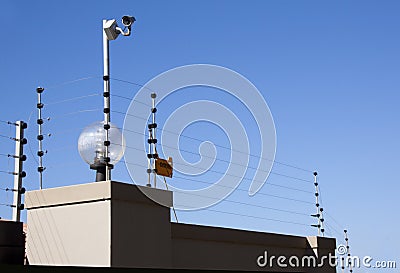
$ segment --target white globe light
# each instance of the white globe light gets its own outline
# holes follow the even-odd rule
[[[79,137],[78,142],[78,150],[81,157],[87,164],[91,165],[97,163],[104,163],[104,156],[106,158],[104,141],[106,140],[106,131],[104,128],[104,121],[99,121],[91,124],[84,128]],[[120,130],[116,126],[110,123],[109,135],[109,139],[110,143],[108,151],[108,156],[110,160],[109,164],[113,165],[119,161],[122,157],[124,153],[125,149],[125,141],[123,136]]]

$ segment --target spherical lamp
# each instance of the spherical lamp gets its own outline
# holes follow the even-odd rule
[[[87,164],[89,164],[91,169],[96,170],[96,181],[104,181],[106,176],[106,166],[108,165],[111,170],[114,164],[118,162],[123,156],[125,149],[125,140],[120,130],[116,126],[109,122],[110,128],[108,131],[109,135],[109,142],[106,141],[106,132],[103,121],[99,121],[91,124],[84,128],[79,137],[78,142],[78,150],[81,157]],[[106,146],[108,146],[108,157],[106,154]]]

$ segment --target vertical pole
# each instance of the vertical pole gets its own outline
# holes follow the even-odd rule
[[[149,135],[148,142],[148,152],[147,156],[148,160],[148,167],[147,171],[148,175],[148,181],[146,186],[151,187],[151,174],[153,170],[152,168],[151,159],[152,155],[151,150],[151,143],[152,139],[151,137],[152,131],[149,127],[148,131]]]
[[[38,168],[39,176],[39,185],[40,191],[43,187],[43,172],[45,169],[43,166],[43,160],[42,158],[44,154],[42,144],[43,137],[42,130],[43,119],[42,118],[42,109],[44,105],[41,100],[41,95],[45,88],[39,87],[35,90],[37,91],[37,96],[38,100],[37,104],[38,114],[37,125],[38,123],[38,137],[37,135],[38,143],[38,150],[39,164]]]
[[[20,222],[21,200],[22,178],[26,175],[23,171],[23,157],[24,159],[23,150],[23,146],[26,142],[26,139],[24,139],[24,130],[27,126],[25,122],[21,121],[17,121],[16,124],[16,138],[15,136],[16,142],[15,146],[14,167],[14,177],[13,200],[13,206],[12,221]]]
[[[104,68],[103,78],[104,94],[103,92],[104,100],[104,118],[105,140],[104,144],[105,148],[105,152],[104,159],[106,166],[106,181],[111,180],[111,169],[109,165],[110,160],[109,155],[109,140],[110,118],[110,84],[109,67],[110,69],[109,62],[109,41],[104,30],[107,20],[103,20],[103,70]]]
[[[344,230],[345,240],[346,244],[347,256],[350,258],[345,260],[348,262],[349,270],[349,272],[352,273],[353,271],[353,266],[351,262],[352,260],[350,256],[351,256],[350,251],[349,241],[347,233],[347,230]]]
[[[156,155],[157,153],[156,145],[157,141],[156,134],[156,127],[155,116],[156,112],[155,103],[156,93],[152,93],[151,95],[152,101],[152,110],[151,108],[152,116],[152,124],[154,125],[153,128],[153,132],[152,137],[153,135],[153,155]],[[156,158],[153,158],[153,166],[154,184],[155,189],[156,187],[156,166],[155,164]]]
[[[321,232],[323,237],[324,237],[324,233],[325,231],[324,226],[324,222],[325,220],[323,214],[323,209],[321,206],[320,211],[320,216]]]
[[[318,236],[320,236],[321,232],[321,227],[320,214],[320,210],[319,205],[320,207],[319,201],[319,197],[318,186],[317,177],[318,173],[316,172],[314,172],[314,182],[315,188],[316,206],[316,213],[318,220],[317,229],[318,227]]]
[[[152,101],[152,106],[151,110],[152,118],[152,123],[148,124],[148,129],[149,133],[148,144],[149,144],[147,158],[148,156],[148,170],[147,168],[148,176],[148,181],[147,186],[151,187],[151,173],[153,173],[154,182],[154,186],[156,189],[156,174],[157,176],[156,169],[156,160],[158,157],[156,146],[157,141],[156,136],[156,131],[157,125],[155,121],[155,114],[157,110],[155,107],[155,103],[156,93],[152,93],[151,95]]]

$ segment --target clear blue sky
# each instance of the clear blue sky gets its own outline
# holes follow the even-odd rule
[[[94,96],[72,102],[50,103],[102,92],[102,19],[120,18],[125,14],[135,15],[137,21],[133,28],[133,37],[121,37],[111,43],[111,76],[142,85],[163,71],[179,66],[198,63],[216,64],[235,70],[249,79],[261,92],[268,104],[274,118],[277,134],[277,161],[319,172],[323,203],[326,213],[327,235],[337,237],[340,244],[343,227],[349,230],[351,248],[354,255],[369,255],[377,259],[397,260],[400,267],[400,239],[396,231],[399,224],[398,213],[400,134],[399,118],[400,84],[400,3],[396,1],[201,1],[194,2],[177,1],[0,1],[1,43],[0,71],[2,102],[1,120],[28,120],[32,112],[28,133],[31,150],[36,154],[36,86],[45,86],[44,102],[49,103],[43,115],[52,117],[45,130],[54,135],[44,143],[50,152],[43,160],[48,168],[45,174],[45,188],[91,181],[94,175],[76,153],[76,141],[82,127],[91,122],[102,119],[102,96]],[[314,222],[310,217],[245,206],[232,202],[223,202],[211,209],[260,217],[253,218],[210,211],[177,212],[182,222],[313,236],[317,231],[306,226]],[[314,203],[314,195],[266,185],[260,191],[265,194],[250,198],[243,192],[236,192],[228,199],[309,214],[315,212],[312,204],[275,198],[268,194]],[[209,137],[217,143],[226,141],[219,130],[199,123],[199,128],[188,128],[185,134],[202,139]],[[24,184],[29,189],[39,188],[35,160],[27,147],[28,159]],[[268,182],[313,192],[313,184],[271,175]],[[308,180],[313,180],[312,173],[274,164],[274,172]],[[112,93],[133,98],[139,86],[112,81]],[[188,98],[179,96],[159,107],[166,113],[172,111]],[[124,164],[120,163],[113,172],[114,179],[130,182]],[[113,108],[124,113],[130,101],[113,97]],[[1,139],[0,153],[13,153],[13,142]],[[0,174],[2,188],[12,186],[12,176]],[[0,159],[1,170],[11,170],[13,162],[4,157]],[[13,128],[0,123],[0,134],[13,135]],[[123,123],[123,116],[114,112],[112,119],[120,127]],[[10,203],[12,195],[1,191],[1,203]],[[269,221],[261,218],[279,219],[304,224],[299,225]],[[0,210],[1,217],[10,217],[11,209],[3,206]],[[388,270],[358,269],[358,272],[396,272]],[[181,144],[197,153],[195,142]],[[63,83],[85,77],[96,77],[70,84]],[[73,112],[95,109],[99,111],[80,113]],[[204,90],[207,99],[211,99],[208,91]],[[248,189],[247,181],[241,188]]]

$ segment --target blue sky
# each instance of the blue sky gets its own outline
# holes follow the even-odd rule
[[[49,153],[43,160],[48,168],[45,174],[45,188],[91,181],[94,175],[79,157],[75,146],[81,128],[93,121],[102,119],[102,96],[92,95],[102,93],[102,19],[120,18],[124,13],[136,16],[132,38],[121,37],[111,43],[111,77],[136,83],[111,82],[113,94],[132,98],[140,88],[134,84],[144,84],[160,73],[178,66],[199,63],[220,65],[234,70],[248,78],[262,93],[273,115],[277,134],[276,161],[310,170],[306,172],[277,163],[273,172],[312,181],[312,170],[318,170],[326,217],[327,235],[337,237],[340,244],[343,227],[349,230],[352,253],[360,256],[369,255],[377,259],[398,260],[400,240],[396,234],[399,184],[398,174],[400,147],[399,140],[400,41],[398,30],[400,26],[400,3],[396,1],[202,1],[188,3],[184,1],[124,1],[120,2],[100,1],[0,1],[2,34],[0,71],[3,99],[0,120],[30,120],[29,127],[25,185],[29,189],[39,188],[35,160],[29,149],[36,153],[36,86],[44,85],[45,116],[51,117],[44,130],[53,135],[44,141]],[[254,218],[212,211],[178,212],[178,217],[184,222],[303,235],[314,235],[317,231],[307,226],[314,220],[304,215],[287,214],[229,202],[223,202],[210,209],[254,216]],[[267,182],[312,192],[308,193],[264,185],[260,195],[249,198],[244,191],[234,192],[228,199],[309,214],[314,212],[313,184],[272,174]],[[170,98],[159,105],[161,122],[177,107],[188,100],[190,93],[197,99],[213,99],[213,93],[205,89],[200,92],[194,88],[183,95]],[[225,146],[226,138],[218,128],[199,124],[186,130],[185,134],[202,140],[208,138]],[[113,173],[113,179],[130,182],[124,163],[120,162]],[[125,113],[130,101],[112,96],[113,108]],[[0,144],[1,153],[13,153],[13,143],[3,138]],[[12,176],[0,174],[3,187],[12,187]],[[224,101],[229,108],[238,104],[232,99],[216,95],[215,100]],[[181,146],[197,153],[197,143],[185,140]],[[0,158],[1,170],[10,170],[13,163],[6,158]],[[13,128],[0,123],[0,134],[13,135]],[[123,123],[123,115],[114,112],[111,119],[120,127]],[[260,218],[282,219],[303,224],[298,225],[265,220]],[[11,194],[0,192],[1,203],[11,202]],[[2,218],[10,217],[11,208],[0,207]],[[305,201],[299,202],[271,197],[266,194]],[[59,102],[81,96],[88,96],[74,101]],[[358,269],[358,273],[383,271]],[[197,160],[196,155],[187,154],[188,160]],[[250,181],[244,181],[241,188],[247,189]],[[221,150],[219,156],[225,160],[227,155]],[[67,82],[86,77],[90,78],[72,83]],[[213,178],[209,172],[201,180]],[[246,113],[240,110],[240,114],[246,120]]]

